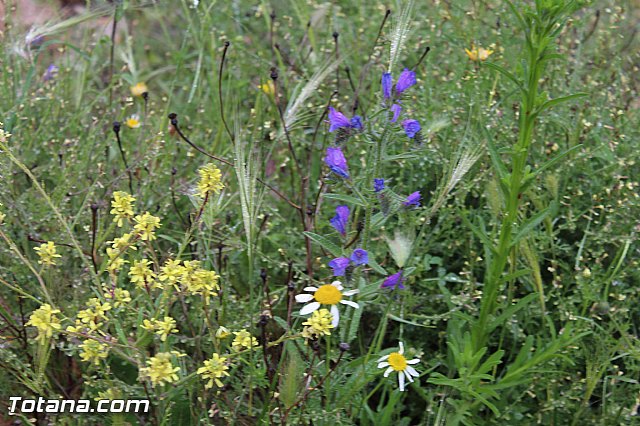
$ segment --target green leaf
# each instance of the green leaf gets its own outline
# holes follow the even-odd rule
[[[526,190],[531,183],[533,183],[534,179],[542,173],[552,167],[573,152],[581,148],[582,146],[581,144],[573,147],[557,155],[551,159],[546,162],[537,169],[532,173],[527,176],[524,181],[522,187],[522,191]]]
[[[566,102],[588,96],[588,93],[576,93],[568,96],[560,97],[547,101],[537,108],[534,114],[539,114],[545,110]]]
[[[368,265],[372,267],[376,272],[382,275],[388,275],[388,272],[375,260],[371,254],[369,254],[368,261]]]
[[[324,197],[326,199],[330,199],[339,201],[347,203],[353,205],[361,206],[362,207],[366,207],[367,203],[363,200],[362,199],[346,195],[340,194],[325,194]]]
[[[313,241],[315,242],[328,251],[336,257],[342,256],[342,251],[337,245],[332,242],[327,238],[314,233],[308,231],[304,231],[303,234]]]
[[[495,249],[492,242],[486,234],[486,233],[471,223],[464,213],[459,216],[465,224],[483,243],[487,247],[491,250],[492,254],[495,254]]]
[[[504,68],[494,63],[490,62],[484,62],[483,65],[488,67],[500,73],[509,79],[516,84],[521,91],[526,94],[527,92],[520,81],[517,78],[517,77]]]
[[[515,236],[512,238],[510,246],[513,247],[524,237],[530,232],[539,224],[550,214],[555,212],[557,208],[557,203],[554,201],[545,209],[539,212],[530,218],[525,222],[521,226]]]
[[[511,305],[504,309],[502,313],[490,322],[487,328],[487,333],[489,333],[502,324],[503,324],[512,316],[517,312],[525,307],[530,303],[537,297],[537,293],[531,293],[520,300],[516,303]]]

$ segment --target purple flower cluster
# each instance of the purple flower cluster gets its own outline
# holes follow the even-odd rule
[[[328,266],[332,268],[334,276],[343,276],[346,274],[346,270],[352,262],[356,266],[366,265],[368,262],[368,252],[365,250],[357,247],[349,258],[345,257],[339,257],[332,260],[328,262]]]
[[[412,86],[416,84],[416,76],[415,72],[405,68],[400,75],[396,83],[395,88],[395,96],[399,96],[405,91]],[[381,82],[382,86],[383,96],[385,100],[390,100],[393,96],[392,92],[393,80],[391,74],[385,71],[382,76],[382,80]]]
[[[334,108],[330,106],[328,116],[330,124],[329,132],[333,132],[340,129],[349,129],[362,130],[363,126],[362,119],[360,116],[356,115],[349,120],[344,114],[338,111]]]

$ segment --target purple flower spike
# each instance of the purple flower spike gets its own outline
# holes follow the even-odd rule
[[[417,132],[418,133],[421,129],[421,127],[418,121],[413,119],[403,120],[402,125],[408,138],[414,138]]]
[[[47,68],[43,76],[43,80],[45,81],[49,81],[53,79],[57,76],[59,69],[56,65],[52,64],[47,67]]]
[[[346,272],[346,268],[350,265],[350,259],[345,257],[340,257],[328,262],[328,266],[332,268],[334,276],[344,276]]]
[[[351,261],[356,265],[364,265],[368,263],[368,254],[366,250],[358,248],[359,249],[355,249],[350,258]]]
[[[339,147],[328,147],[325,155],[324,161],[330,169],[332,171],[338,175],[345,178],[349,178],[348,168],[347,163],[345,157],[343,153]]]
[[[347,127],[351,127],[351,123],[344,114],[335,110],[334,108],[330,106],[329,111],[328,117],[330,122],[330,127],[329,132],[333,132],[341,128]]]
[[[392,119],[389,121],[392,123],[396,123],[399,117],[402,110],[402,107],[398,104],[393,104],[390,109],[392,111],[393,115]]]
[[[420,205],[421,195],[419,191],[416,191],[408,196],[406,200],[403,204],[403,205],[408,207],[410,206],[414,206],[419,207]]]
[[[336,206],[336,215],[330,219],[330,223],[341,235],[346,236],[346,227],[348,222],[350,211],[348,206],[344,205]]]
[[[383,178],[374,178],[374,191],[377,193],[383,191],[385,188],[385,182]]]
[[[416,73],[406,68],[405,68],[399,77],[395,88],[398,95],[402,94],[405,90],[412,86],[416,84]]]
[[[362,130],[363,128],[362,118],[358,115],[355,115],[350,121],[350,127],[355,129],[358,130]]]
[[[392,77],[390,73],[386,72],[382,74],[382,82],[381,80],[383,95],[384,99],[390,99],[391,97],[392,81]]]
[[[404,291],[405,287],[403,284],[404,279],[402,269],[400,271],[394,274],[387,277],[382,284],[380,288],[385,288],[400,289]]]

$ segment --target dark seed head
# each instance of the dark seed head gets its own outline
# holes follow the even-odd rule
[[[119,132],[121,127],[121,123],[117,121],[114,121],[113,124],[113,130],[116,134],[117,133]]]
[[[341,351],[344,352],[349,351],[350,347],[350,345],[349,344],[345,342],[341,342],[338,346]]]

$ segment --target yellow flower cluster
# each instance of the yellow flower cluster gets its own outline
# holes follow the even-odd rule
[[[115,273],[121,269],[127,262],[122,256],[123,253],[130,248],[133,250],[137,250],[134,244],[136,238],[130,233],[125,233],[120,237],[116,238],[112,241],[108,242],[112,245],[106,249],[107,256],[109,257],[109,261],[107,269],[110,273]]]
[[[322,336],[331,334],[330,332],[334,327],[332,323],[333,318],[328,309],[321,309],[313,312],[311,317],[307,321],[302,324],[307,327],[304,327],[302,334],[306,339],[316,339]]]
[[[109,303],[103,303],[97,298],[92,298],[86,303],[87,309],[82,310],[78,313],[76,323],[75,321],[75,326],[69,326],[66,330],[73,333],[79,333],[85,331],[90,332],[88,333],[94,332],[101,328],[104,322],[108,320],[105,314],[112,309],[112,305]]]
[[[205,198],[209,192],[219,193],[224,187],[221,181],[222,177],[221,171],[213,164],[210,163],[199,169],[200,179],[198,183],[198,191],[200,197]]]
[[[130,278],[132,283],[136,284],[139,288],[156,288],[160,286],[155,282],[156,275],[151,269],[152,263],[147,259],[143,259],[141,260],[136,260],[130,270],[128,274]]]
[[[38,263],[47,266],[52,266],[56,265],[55,259],[61,257],[61,255],[57,254],[55,244],[51,241],[46,242],[37,247],[33,248],[37,253],[39,257]]]
[[[109,350],[109,346],[98,341],[93,339],[86,339],[80,346],[80,356],[83,361],[88,362],[92,362],[96,365],[100,364],[100,360],[104,359],[108,356]]]
[[[45,340],[52,337],[54,331],[58,330],[61,328],[59,319],[55,316],[61,311],[52,308],[50,304],[43,304],[40,308],[34,311],[31,315],[26,325],[36,327],[38,331],[38,335],[36,339],[41,342],[45,342]]]
[[[114,308],[118,308],[124,306],[130,302],[131,302],[130,292],[127,290],[119,288],[116,288],[112,291],[108,289],[105,289],[103,295],[105,299],[111,299],[111,304],[112,302]]]
[[[218,354],[214,353],[211,359],[204,361],[204,366],[197,370],[197,374],[201,375],[204,380],[208,380],[205,386],[206,389],[213,387],[214,382],[219,387],[224,386],[220,379],[225,376],[230,376],[227,371],[230,367],[226,363],[227,359],[226,357],[222,357]]]
[[[148,212],[146,212],[141,215],[138,215],[134,217],[135,224],[134,229],[139,237],[144,241],[152,241],[156,239],[154,231],[161,226],[160,219],[157,217],[152,215]]]
[[[137,114],[132,114],[132,115],[128,117],[125,121],[125,123],[129,128],[134,129],[139,128],[141,124],[139,115]]]
[[[125,220],[133,219],[134,213],[134,203],[136,199],[131,195],[125,192],[121,191],[117,191],[113,193],[113,199],[111,203],[112,208],[110,212],[114,217],[113,221],[116,222],[118,227],[122,227]]]
[[[165,316],[162,321],[155,319],[148,320],[144,319],[142,327],[143,328],[148,331],[153,332],[161,337],[161,341],[165,341],[170,333],[176,333],[180,331],[176,328],[176,322],[173,318],[169,316]]]
[[[215,271],[210,271],[202,268],[200,261],[184,261],[182,265],[178,260],[167,260],[165,264],[161,269],[159,277],[160,282],[174,285],[178,291],[185,291],[191,295],[199,295],[203,297],[205,304],[209,304],[210,298],[217,295],[217,290],[219,290],[219,277]]]
[[[238,332],[234,332],[235,337],[232,343],[232,348],[237,351],[241,350],[243,348],[249,348],[253,346],[258,346],[257,339],[250,334],[246,329],[243,329]]]
[[[153,386],[160,385],[164,383],[171,383],[177,381],[178,377],[177,373],[180,371],[180,367],[174,367],[172,363],[172,355],[176,353],[168,352],[162,352],[146,361],[147,367],[140,368],[140,378],[149,378]]]

